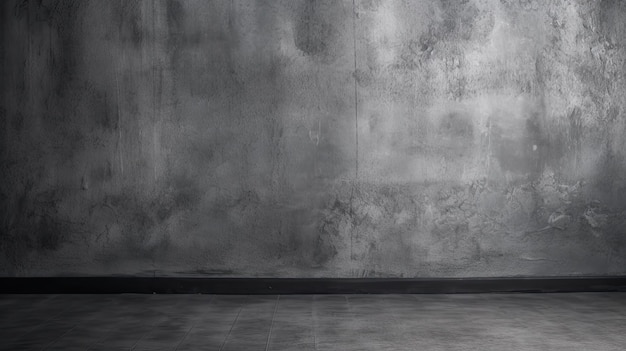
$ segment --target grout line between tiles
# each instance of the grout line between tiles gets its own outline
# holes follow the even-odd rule
[[[222,351],[227,342],[228,338],[229,338],[236,323],[243,308],[243,306],[241,306],[236,316],[236,317],[231,325],[231,328],[230,328],[228,333],[225,338],[219,349],[219,351]]]
[[[276,313],[279,303],[280,299],[280,295],[278,295],[277,298],[275,305],[274,312],[273,310],[272,318],[269,331],[268,333],[268,337],[266,343],[265,351],[268,351],[269,349],[270,341],[273,327]]]

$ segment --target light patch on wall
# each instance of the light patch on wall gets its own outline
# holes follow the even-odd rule
[[[497,13],[495,16],[494,26],[490,36],[488,49],[485,53],[490,57],[507,56],[516,52],[517,52],[517,44],[516,40],[513,40],[514,36],[511,26],[507,19]]]
[[[371,31],[373,34],[372,41],[375,46],[379,65],[386,66],[391,64],[396,60],[398,43],[397,40],[398,36],[397,32],[398,28],[397,23],[397,18],[394,5],[397,3],[391,0],[382,1],[381,5],[374,14],[374,27]]]
[[[304,56],[295,44],[294,38],[295,34],[294,29],[295,24],[293,22],[290,17],[283,17],[277,18],[276,23],[278,39],[278,53],[284,57],[295,58]]]

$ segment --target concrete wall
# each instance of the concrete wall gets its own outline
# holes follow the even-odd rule
[[[241,0],[205,1],[2,1],[1,77],[0,274],[8,276],[111,275],[167,275],[309,277],[447,277],[626,274],[626,1],[459,0],[421,1],[366,0],[346,1]]]

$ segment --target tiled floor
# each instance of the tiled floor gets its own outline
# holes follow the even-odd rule
[[[254,296],[168,295],[0,295],[0,349],[5,350],[319,350],[566,350],[626,350],[626,293],[579,293],[573,294],[399,295],[308,295]]]

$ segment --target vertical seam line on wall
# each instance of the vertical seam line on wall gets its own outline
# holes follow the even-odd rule
[[[156,7],[155,2],[152,2],[151,7],[151,11],[152,41],[151,45],[152,57],[152,65],[151,69],[152,81],[152,114],[151,118],[152,124],[152,156],[153,180],[154,180],[153,189],[157,184],[157,152],[156,137],[157,119],[158,121],[157,112],[156,69],[158,61],[156,57],[157,34],[156,33]],[[152,256],[152,263],[153,277],[156,278],[156,269],[155,258]]]
[[[358,181],[359,162],[358,127],[358,101],[357,70],[357,58],[356,35],[356,7],[355,0],[352,0],[352,13],[353,35],[354,71],[353,69],[354,89],[355,115],[355,176],[354,183],[351,190],[350,205],[351,216],[354,216],[353,203],[354,188],[355,188]],[[353,259],[353,239],[355,227],[354,219],[353,221],[353,230],[350,231],[350,258]]]
[[[356,158],[355,169],[355,180],[358,180],[358,169],[359,171],[358,156],[359,152],[358,145],[358,97],[357,76],[356,78],[357,70],[357,59],[356,36],[356,9],[355,0],[352,0],[352,11],[353,33],[353,38],[354,60],[354,69],[353,73],[354,83],[354,90],[355,112],[355,140],[356,144],[355,153]]]
[[[152,43],[151,47],[152,55],[152,103],[152,138],[153,178],[156,186],[157,174],[157,167],[156,163],[157,153],[156,151],[157,147],[156,143],[157,113],[157,101],[156,78],[156,74],[158,61],[156,57],[157,34],[156,33],[156,6],[154,2],[152,2],[151,10],[152,38]]]
[[[121,61],[116,61],[115,74],[116,83],[117,123],[117,152],[118,160],[119,164],[120,174],[123,177],[124,172],[122,148],[121,143],[122,138],[121,123],[121,113],[120,88],[119,77],[123,67],[119,67],[124,64],[125,60],[125,49],[123,45],[121,49],[122,50]],[[118,30],[118,41],[121,42],[121,28],[124,19],[122,14],[120,20],[120,27]],[[122,8],[122,4],[121,0],[119,0],[118,5],[120,10],[123,14]],[[118,181],[118,187],[121,182],[121,178]]]

